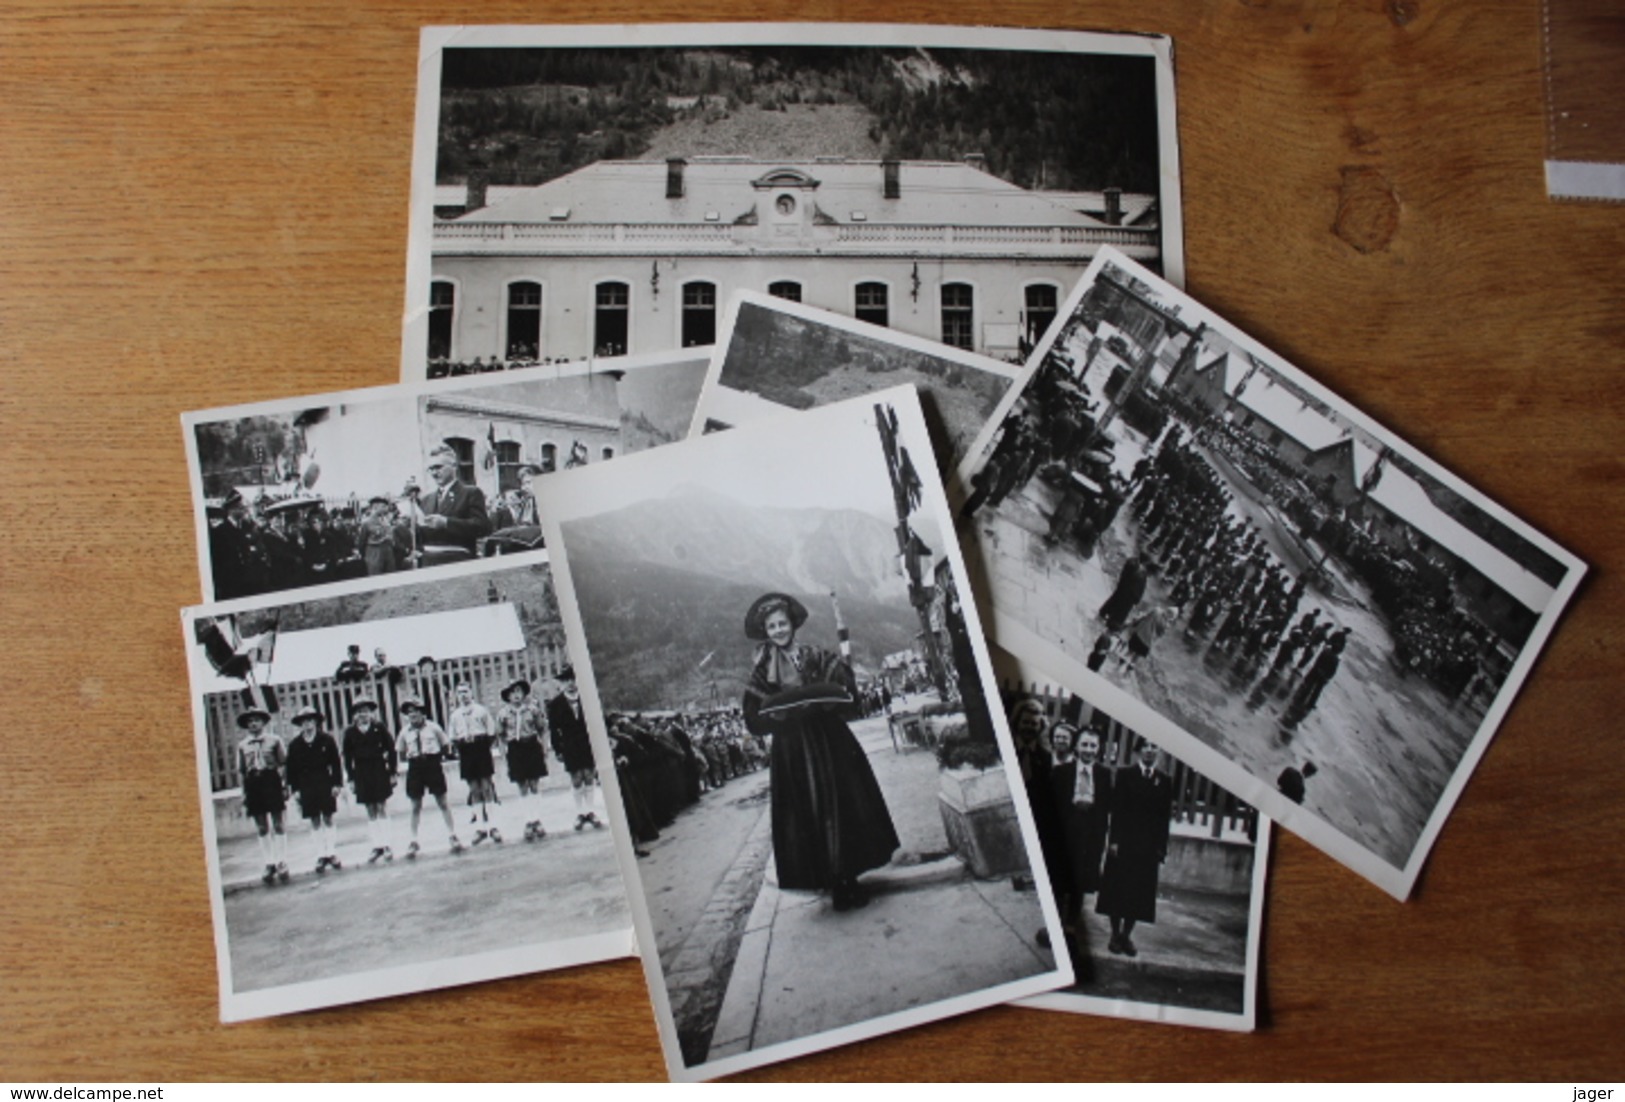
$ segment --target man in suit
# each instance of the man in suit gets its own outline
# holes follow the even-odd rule
[[[270,587],[269,569],[258,531],[251,519],[249,507],[240,493],[233,490],[227,496],[220,507],[225,519],[209,528],[211,563],[215,585],[215,598],[221,600],[258,594]]]
[[[430,451],[427,469],[435,485],[429,491],[418,491],[415,485],[408,487],[408,494],[415,493],[422,516],[418,523],[426,543],[456,546],[473,555],[476,541],[492,531],[483,491],[458,480],[456,453],[448,446],[439,446]]]
[[[1075,751],[1064,761],[1058,760],[1050,776],[1051,792],[1065,836],[1065,853],[1069,865],[1066,881],[1071,897],[1062,918],[1070,928],[1081,912],[1085,896],[1100,889],[1102,856],[1104,851],[1113,791],[1113,771],[1099,760],[1101,739],[1093,728],[1076,732]],[[1058,723],[1057,732],[1065,726],[1070,737],[1074,729]]]
[[[577,816],[574,828],[578,832],[588,825],[601,830],[604,825],[594,812],[594,791],[598,783],[596,766],[573,668],[565,667],[557,676],[562,692],[550,700],[548,706],[548,724],[554,749],[570,776]]]
[[[1114,778],[1107,852],[1097,903],[1097,913],[1109,916],[1112,933],[1107,948],[1114,954],[1138,956],[1130,936],[1137,922],[1155,922],[1159,870],[1167,855],[1172,799],[1171,780],[1156,769],[1161,750],[1148,740],[1139,749],[1136,762],[1118,770]]]

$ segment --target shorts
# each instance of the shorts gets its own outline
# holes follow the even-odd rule
[[[524,783],[538,780],[549,773],[544,750],[539,739],[532,737],[515,739],[508,744],[507,765],[509,777],[514,783]]]
[[[245,813],[252,817],[283,812],[286,806],[281,775],[273,770],[261,770],[246,774],[242,787]]]
[[[322,786],[299,790],[298,794],[301,816],[308,820],[314,820],[324,817],[330,818],[338,810],[332,787]]]
[[[447,789],[446,779],[440,761],[434,757],[424,756],[409,760],[406,779],[406,791],[409,798],[415,801],[420,800],[426,791],[437,797],[445,796]]]
[[[463,741],[459,748],[459,771],[462,779],[471,782],[487,780],[493,777],[495,771],[492,749],[492,739],[488,735]]]
[[[1144,658],[1148,656],[1150,652],[1150,644],[1136,636],[1132,636],[1128,639],[1127,646],[1128,651],[1134,658]]]

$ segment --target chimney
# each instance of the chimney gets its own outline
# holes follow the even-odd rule
[[[1121,199],[1121,189],[1108,187],[1103,192],[1105,208],[1104,213],[1104,219],[1107,224],[1115,226],[1122,223],[1123,215]]]
[[[977,151],[965,153],[963,160],[965,164],[978,171],[986,172],[986,157],[984,153]]]
[[[483,169],[469,170],[467,177],[464,212],[477,210],[486,206],[487,200],[487,190],[489,182],[489,173]]]
[[[684,169],[687,162],[682,158],[667,158],[666,199],[677,199],[684,197]]]
[[[900,198],[900,162],[895,159],[887,159],[882,161],[883,177],[883,197],[887,199],[895,199]]]

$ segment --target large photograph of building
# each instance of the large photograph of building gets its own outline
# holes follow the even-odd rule
[[[433,143],[433,186],[416,181],[403,378],[488,365],[576,360],[714,343],[722,309],[737,289],[772,294],[994,357],[1019,360],[1041,335],[1087,262],[1107,243],[1180,281],[1179,222],[1171,72],[1166,41],[1147,37],[921,28],[914,46],[872,47],[862,27],[774,29],[775,43],[715,42],[719,28],[660,28],[670,46],[627,48],[613,29],[549,29],[492,33],[490,46],[456,44],[431,55],[420,92],[420,144]],[[432,171],[421,148],[418,172]]]

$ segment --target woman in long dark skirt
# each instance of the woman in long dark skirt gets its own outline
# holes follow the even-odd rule
[[[779,886],[786,890],[829,891],[836,911],[864,906],[868,891],[857,883],[858,874],[887,864],[900,844],[887,807],[865,752],[838,711],[857,696],[850,665],[844,658],[818,647],[795,643],[795,634],[809,616],[805,607],[792,596],[769,592],[753,602],[745,617],[745,636],[758,642],[742,709],[751,732],[772,734],[770,773],[772,831]]]

